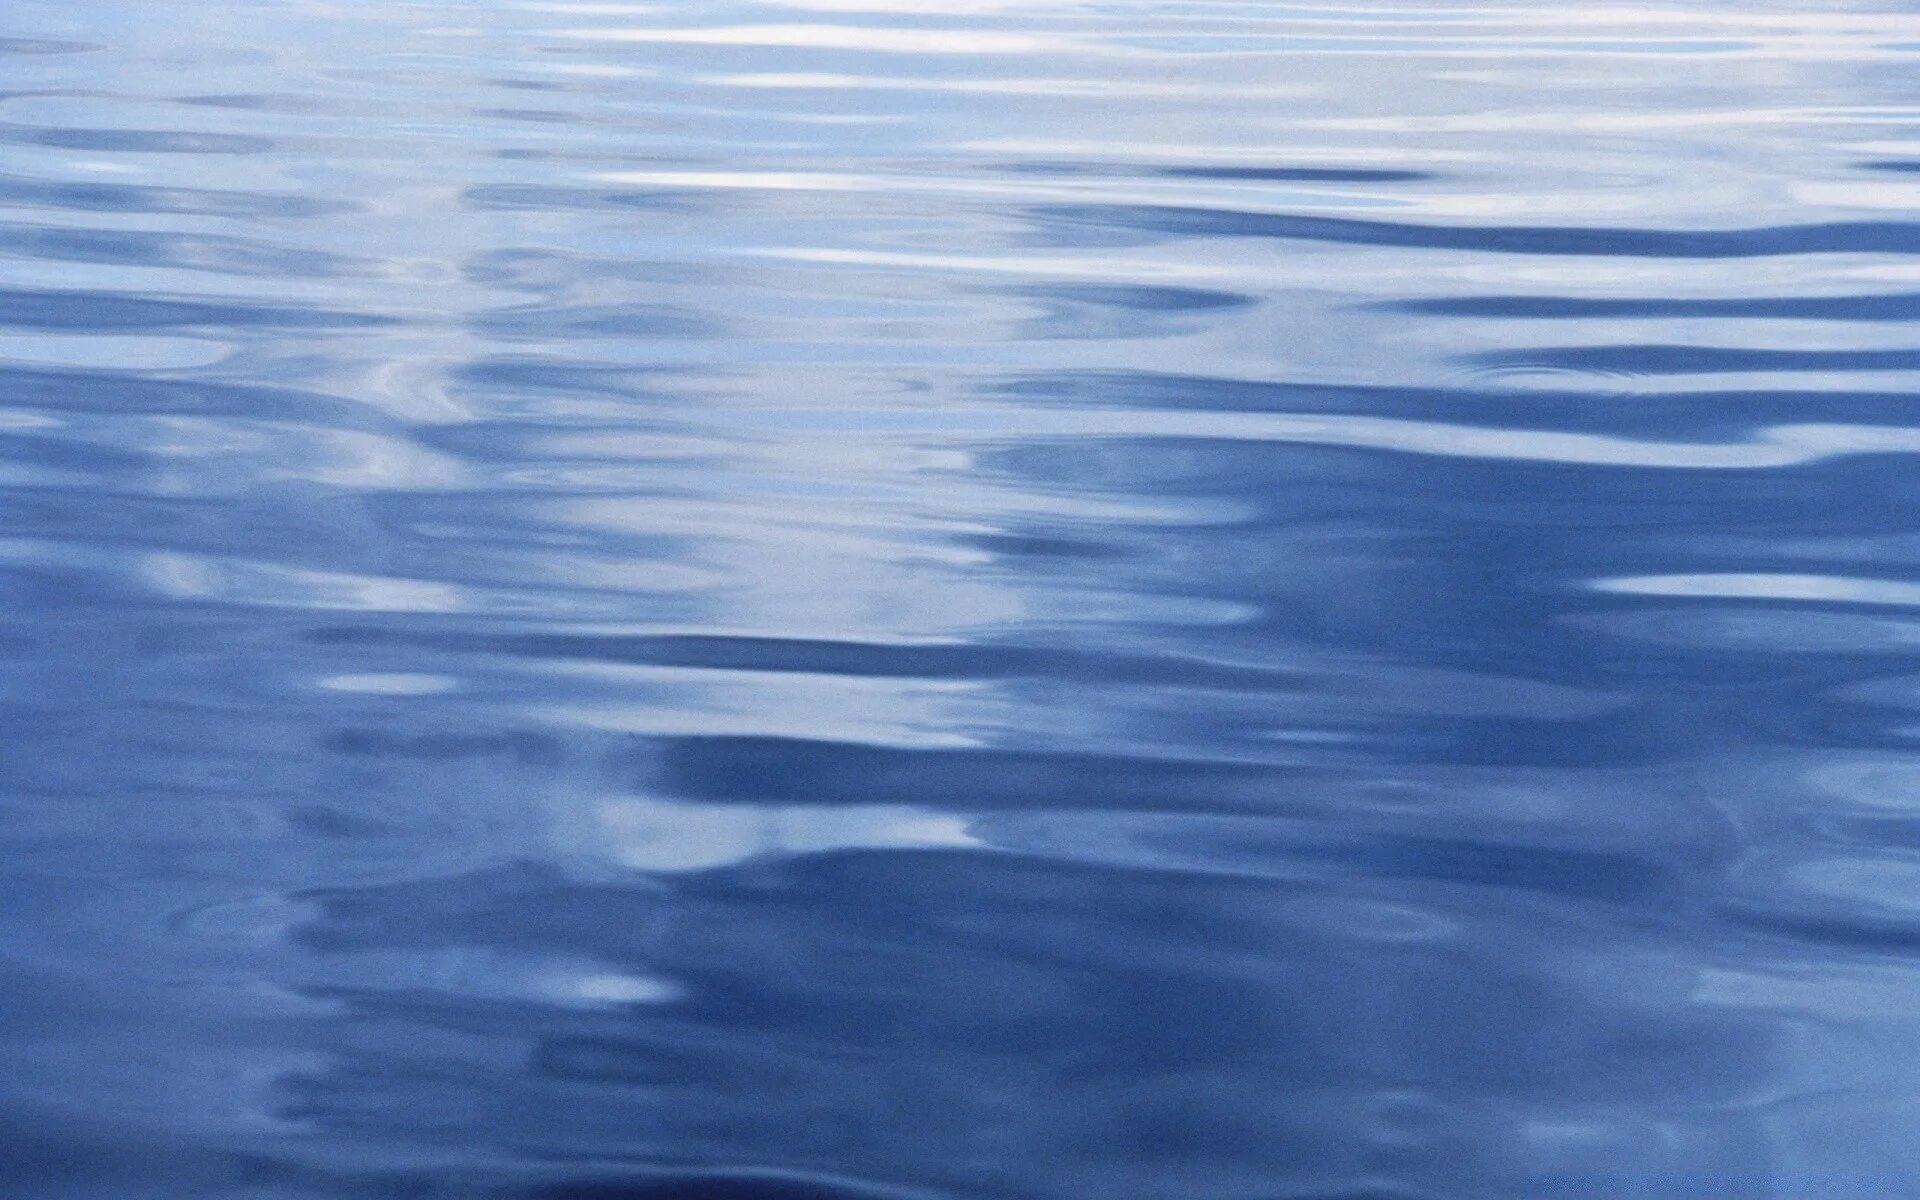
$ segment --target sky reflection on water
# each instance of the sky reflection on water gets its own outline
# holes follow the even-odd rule
[[[1920,680],[1919,375],[1919,16],[1887,4],[1699,3],[1589,9],[1059,0],[622,3],[13,0],[0,15],[0,775],[0,1193],[23,1200],[513,1200],[1873,1198],[1920,1192]]]

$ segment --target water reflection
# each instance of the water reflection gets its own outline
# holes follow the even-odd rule
[[[1919,867],[1914,373],[1913,16],[1864,3],[1811,15],[1764,3],[1610,10],[982,0],[907,11],[879,0],[720,4],[228,2],[169,8],[17,0],[0,21],[0,710],[0,1192],[25,1197],[233,1200],[1060,1197],[1893,1197],[1913,1173]]]

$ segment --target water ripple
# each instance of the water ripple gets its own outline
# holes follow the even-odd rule
[[[1920,225],[1904,222],[1843,222],[1720,230],[1676,230],[1594,227],[1443,226],[1238,210],[1135,205],[1058,205],[1036,209],[1032,217],[1043,226],[1104,228],[1180,237],[1283,239],[1357,245],[1521,255],[1699,259],[1748,258],[1829,253],[1920,254]]]
[[[1920,19],[1876,0],[1567,6],[1035,0],[464,0],[155,4],[14,0],[0,20],[0,895],[0,1195],[28,1200],[667,1200],[1898,1198],[1920,1171],[1914,1014],[1920,1011],[1920,420],[1916,420]]]

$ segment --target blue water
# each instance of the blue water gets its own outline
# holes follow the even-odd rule
[[[1101,0],[5,0],[0,41],[0,1200],[1893,1200],[1920,1196],[1920,18],[1898,3]]]

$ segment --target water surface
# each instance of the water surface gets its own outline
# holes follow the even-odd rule
[[[1920,18],[1896,4],[1666,1],[1612,7],[1239,0],[662,0],[646,4],[515,0],[8,0],[0,19],[0,1194],[35,1200],[1875,1200],[1920,1194],[1920,84]]]

